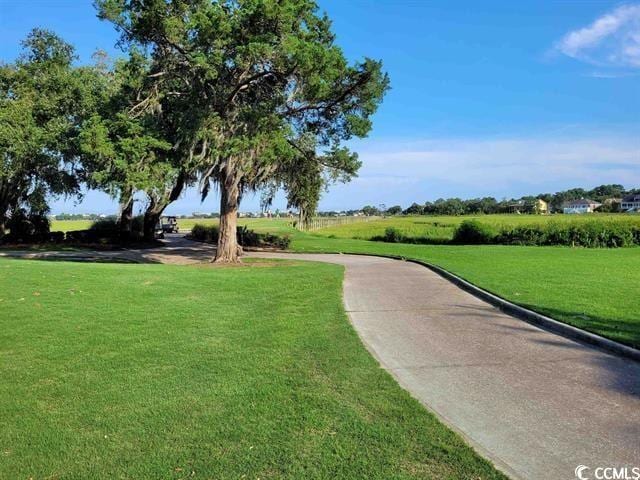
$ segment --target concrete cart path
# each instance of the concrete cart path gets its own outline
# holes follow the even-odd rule
[[[367,256],[251,253],[250,256],[266,258],[294,258],[335,263],[345,266],[344,303],[353,324],[365,344],[382,365],[411,393],[467,439],[480,452],[513,478],[554,480],[573,479],[578,465],[590,467],[584,478],[592,478],[596,467],[640,467],[640,363],[620,358],[542,330],[505,314],[455,286],[426,268],[412,263]]]

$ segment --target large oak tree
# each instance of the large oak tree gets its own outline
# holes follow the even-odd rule
[[[345,149],[343,143],[354,136],[363,137],[371,130],[371,116],[376,110],[388,86],[388,79],[379,61],[368,59],[351,65],[335,42],[328,17],[320,14],[315,2],[306,0],[97,0],[99,16],[113,22],[122,33],[122,44],[150,49],[153,60],[147,94],[135,108],[165,110],[182,104],[175,128],[174,147],[188,153],[183,159],[197,163],[203,195],[207,194],[211,185],[220,190],[221,205],[220,233],[215,261],[234,262],[238,260],[236,225],[240,199],[245,192],[276,184],[291,190],[290,204],[311,205],[319,193],[317,186],[325,178],[349,177],[355,174],[359,166],[356,156]]]

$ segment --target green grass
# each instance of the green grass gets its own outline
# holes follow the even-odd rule
[[[640,248],[592,249],[561,247],[534,247],[490,245],[478,246],[422,245],[393,244],[350,239],[334,239],[321,236],[298,233],[293,236],[292,249],[301,252],[333,252],[396,255],[428,262],[442,267],[483,288],[511,301],[580,328],[596,333],[635,347],[640,348],[640,288],[637,280],[640,269]]]
[[[429,224],[437,223],[435,238],[448,238],[457,224],[467,217],[446,217],[413,216],[409,217],[393,217],[377,221],[358,223],[323,229],[311,234],[295,231],[285,219],[244,219],[255,230],[292,235],[292,250],[304,252],[342,252],[398,255],[436,264],[504,298],[564,322],[636,347],[640,348],[640,291],[636,279],[640,268],[640,248],[606,249],[589,249],[556,247],[420,245],[392,244],[347,238],[360,235],[367,238],[384,233],[385,227],[394,226],[408,235],[423,235]],[[567,222],[582,222],[600,219],[615,221],[640,220],[640,216],[623,214],[594,214],[545,216],[527,215],[492,215],[473,217],[496,225],[554,221]]]
[[[239,218],[239,224],[246,225],[250,228],[262,233],[267,231],[272,233],[285,232],[290,230],[292,220],[283,218]],[[72,231],[88,229],[93,222],[89,220],[53,220],[51,223],[51,231]],[[186,229],[190,230],[195,224],[212,225],[218,225],[218,219],[199,219],[190,218],[186,219],[177,219],[179,229]]]
[[[474,219],[497,228],[524,225],[533,225],[550,222],[579,223],[589,222],[595,219],[614,222],[637,222],[640,226],[640,215],[618,214],[587,214],[585,215],[488,215],[466,216],[403,216],[383,218],[366,222],[361,222],[324,228],[316,231],[318,235],[342,238],[349,238],[369,240],[374,237],[384,235],[386,228],[393,227],[397,229],[406,237],[426,239],[435,243],[451,240],[457,226],[464,220]]]
[[[503,477],[399,387],[366,351],[346,318],[341,301],[342,269],[334,265],[292,262],[252,263],[245,267],[225,268],[0,260],[0,479],[107,479],[120,478],[193,479],[287,478],[470,479]]]
[[[291,225],[294,219],[276,218],[238,218],[238,225],[245,225],[249,228],[257,232],[264,233],[268,232],[277,234],[280,233],[288,233],[292,231]],[[178,225],[180,229],[186,229],[190,230],[195,224],[210,225],[216,225],[219,223],[218,219],[178,219]]]
[[[52,220],[50,228],[51,231],[61,231],[66,232],[71,231],[84,230],[89,228],[94,221],[88,220]]]

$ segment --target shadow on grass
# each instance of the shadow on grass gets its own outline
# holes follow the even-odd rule
[[[85,254],[81,252],[50,251],[42,252],[24,251],[26,252],[8,252],[9,254],[0,256],[2,258],[17,260],[33,260],[55,262],[101,263],[131,264],[150,263],[162,263],[151,259],[137,258],[130,258],[126,256],[97,255]]]

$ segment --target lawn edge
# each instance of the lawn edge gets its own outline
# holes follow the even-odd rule
[[[586,345],[592,346],[611,354],[638,362],[640,362],[640,350],[633,347],[565,323],[516,304],[484,289],[441,267],[419,259],[390,254],[343,252],[312,252],[316,253],[335,253],[386,258],[418,264],[432,271],[465,291],[490,304],[509,315],[543,329]]]

